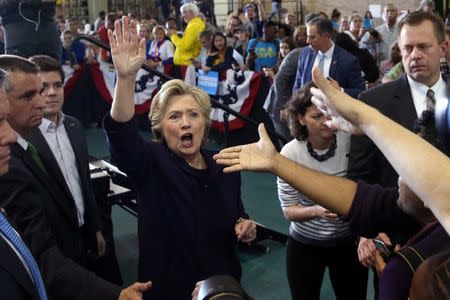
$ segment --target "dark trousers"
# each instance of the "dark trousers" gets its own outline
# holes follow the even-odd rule
[[[360,264],[356,253],[357,247],[355,243],[355,238],[349,238],[341,242],[336,247],[322,247],[303,244],[289,237],[287,244],[286,266],[289,285],[291,291],[292,299],[311,300],[315,299],[319,300],[321,287],[326,266],[329,268],[329,273],[332,285],[337,299],[366,299],[366,294],[368,275],[368,269]]]

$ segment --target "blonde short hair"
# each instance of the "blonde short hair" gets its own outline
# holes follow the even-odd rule
[[[190,85],[181,80],[175,79],[163,84],[159,92],[153,98],[149,114],[149,119],[151,123],[154,140],[161,143],[164,139],[161,124],[165,111],[170,99],[174,96],[178,96],[187,95],[192,96],[200,107],[201,113],[205,119],[205,130],[202,145],[206,142],[211,124],[210,114],[211,112],[211,105],[209,95],[207,94],[201,89],[195,86]]]
[[[166,34],[166,30],[165,30],[164,26],[160,25],[156,25],[153,29],[153,33],[152,31],[153,35],[157,36],[156,35],[156,33],[159,31],[164,32],[162,33]]]

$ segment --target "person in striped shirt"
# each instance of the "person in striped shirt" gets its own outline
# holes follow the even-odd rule
[[[325,268],[328,267],[330,277],[337,299],[366,299],[367,270],[359,263],[356,248],[356,237],[352,235],[346,222],[339,220],[338,215],[315,203],[282,179],[277,178],[278,195],[285,217],[291,221],[287,246],[286,263],[287,274],[291,293],[293,299],[320,299],[320,292]],[[328,128],[325,124],[326,119],[312,102],[310,88],[315,84],[310,81],[296,93],[287,104],[289,127],[291,134],[295,138],[283,147],[281,154],[286,157],[309,168],[335,175],[345,176],[347,167],[350,136],[343,132],[336,132]]]

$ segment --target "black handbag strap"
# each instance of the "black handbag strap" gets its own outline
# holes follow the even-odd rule
[[[409,246],[410,247],[405,247],[394,253],[399,256],[407,263],[413,274],[414,274],[417,269],[424,260],[423,258],[413,247]]]

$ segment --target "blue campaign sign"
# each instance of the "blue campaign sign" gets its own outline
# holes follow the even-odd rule
[[[200,88],[204,90],[207,94],[212,95],[217,95],[219,82],[219,73],[215,71],[209,71],[205,73],[200,69],[199,71],[198,69],[197,86]]]

